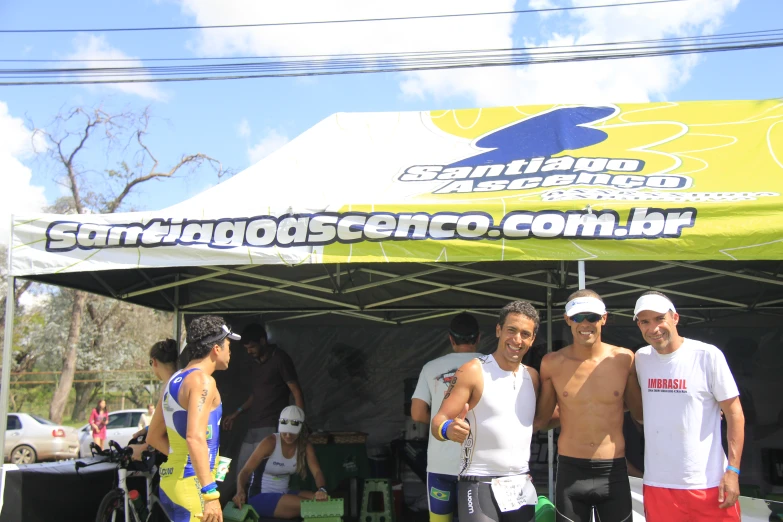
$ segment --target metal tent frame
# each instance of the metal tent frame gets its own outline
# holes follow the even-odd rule
[[[330,264],[215,266],[114,270],[30,276],[33,281],[82,290],[175,314],[174,333],[178,339],[184,314],[236,314],[240,316],[262,316],[266,322],[301,321],[309,324],[366,321],[399,326],[433,320],[462,311],[495,318],[499,307],[511,300],[525,299],[546,311],[547,351],[552,351],[552,324],[563,320],[559,311],[570,292],[588,285],[601,294],[610,306],[611,314],[632,318],[633,304],[640,291],[661,290],[677,298],[679,314],[686,324],[704,323],[750,313],[774,319],[783,316],[783,263],[776,261],[722,261],[688,262],[665,260],[656,262],[598,261],[589,264],[589,276],[585,270],[585,261],[496,261],[461,263]],[[3,360],[10,360],[13,340],[15,276],[9,276]],[[0,415],[7,415],[10,386],[10,364],[3,364],[0,394]],[[553,432],[548,432],[550,493],[553,491]],[[0,427],[0,445],[5,443],[5,424]],[[9,269],[12,254],[9,249]]]

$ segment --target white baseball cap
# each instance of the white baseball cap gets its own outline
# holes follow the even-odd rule
[[[283,409],[279,417],[278,432],[283,433],[290,433],[297,434],[300,432],[305,419],[304,411],[297,406],[291,405]]]
[[[565,314],[570,317],[580,313],[595,313],[601,315],[606,314],[605,304],[599,299],[594,297],[585,296],[581,297],[577,297],[568,302],[565,307]]]
[[[653,312],[664,314],[670,310],[674,313],[676,313],[675,307],[670,300],[660,295],[654,294],[647,294],[640,297],[637,301],[634,310],[634,320],[636,320],[639,313],[646,310],[655,311]]]

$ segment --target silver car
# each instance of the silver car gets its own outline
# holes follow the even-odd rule
[[[104,448],[108,448],[108,441],[113,440],[122,446],[126,446],[132,438],[133,434],[139,430],[139,422],[142,414],[148,413],[146,409],[128,409],[126,410],[113,411],[109,413],[109,420],[106,427],[107,433],[107,438],[104,444]],[[89,423],[78,430],[79,450],[79,456],[83,458],[91,456],[90,443],[93,442],[91,429]]]
[[[4,453],[5,461],[15,464],[28,464],[46,460],[77,458],[79,453],[79,447],[78,434],[75,428],[60,425],[38,416],[25,413],[9,413],[7,417],[6,435]]]

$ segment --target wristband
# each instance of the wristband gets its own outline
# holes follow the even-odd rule
[[[326,494],[328,494],[328,493],[325,487],[322,487],[318,488],[318,491],[320,491]]]
[[[238,414],[242,412],[243,410],[243,409],[241,406],[237,408],[236,413],[238,413]]]
[[[453,420],[450,419],[446,421],[441,425],[441,435],[443,438],[443,440],[449,440],[448,436],[447,435],[447,430],[449,426],[449,425],[453,423]]]
[[[448,420],[445,420],[438,428],[436,434],[435,434],[437,439],[443,441],[448,440],[442,436],[442,429]]]
[[[218,500],[220,497],[220,493],[216,489],[214,490],[207,492],[209,493],[204,493],[202,496],[203,500],[207,501]]]
[[[729,464],[726,468],[726,471],[732,471],[736,473],[738,475],[740,475],[740,469],[730,465]]]
[[[201,493],[204,494],[217,489],[217,483],[213,481],[212,483],[208,484],[200,489]]]

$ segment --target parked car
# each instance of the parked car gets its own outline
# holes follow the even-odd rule
[[[4,460],[16,464],[30,464],[38,461],[75,458],[79,456],[79,445],[78,434],[75,428],[59,425],[51,421],[35,415],[24,413],[9,413],[7,417],[6,435],[4,453]]]
[[[107,432],[107,436],[104,448],[108,447],[108,441],[113,440],[125,447],[130,441],[134,433],[138,431],[138,425],[142,414],[147,413],[147,409],[128,409],[124,410],[113,411],[109,413],[109,421],[106,427]],[[90,426],[88,424],[78,429],[79,451],[79,457],[83,458],[91,456],[90,444],[93,440]]]

